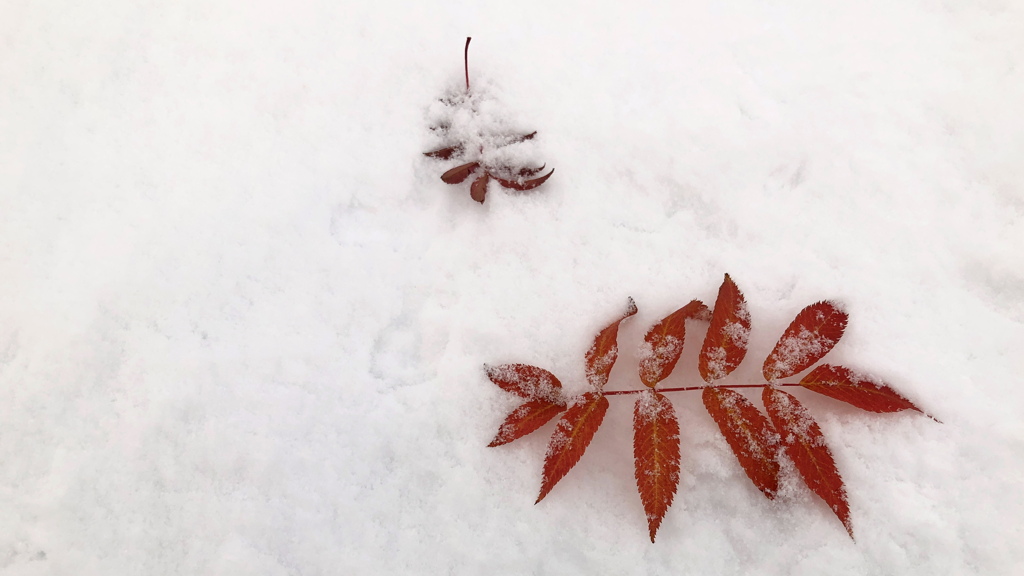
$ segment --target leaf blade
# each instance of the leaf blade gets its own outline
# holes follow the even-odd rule
[[[661,523],[676,494],[680,476],[680,450],[679,425],[673,406],[667,397],[653,390],[648,390],[641,393],[635,405],[634,414],[634,450],[635,478],[648,523],[650,539],[653,544]]]
[[[888,413],[909,410],[922,411],[909,400],[890,387],[842,366],[824,364],[816,368],[800,381],[800,385],[810,390],[852,405],[867,411],[878,413]]]
[[[484,365],[485,373],[492,382],[507,392],[529,399],[546,399],[553,402],[564,402],[561,383],[555,375],[545,369],[530,365],[513,363],[494,366]]]
[[[490,179],[489,174],[485,173],[478,178],[471,184],[470,193],[471,198],[475,201],[482,204],[484,203],[488,184]]]
[[[464,148],[462,144],[457,145],[423,153],[426,156],[444,160],[448,160],[455,156],[463,154]]]
[[[522,179],[508,179],[492,176],[500,185],[508,189],[520,191],[527,191],[538,187],[548,180],[553,174],[555,170],[554,167],[549,173],[537,178],[524,180]]]
[[[566,404],[540,399],[527,401],[512,411],[501,425],[496,435],[488,447],[494,447],[506,444],[525,436],[537,430],[556,416],[566,410]]]
[[[787,328],[764,363],[762,372],[765,379],[770,382],[802,372],[819,360],[832,349],[842,336],[848,323],[848,314],[835,303],[828,301],[820,301],[803,308]]]
[[[443,173],[441,177],[442,181],[449,184],[458,184],[466,180],[479,166],[479,162],[472,162],[457,166]]]
[[[535,176],[545,169],[546,165],[547,164],[543,164],[539,167],[533,168],[525,167],[527,168],[522,168],[516,172],[517,178],[527,178]]]
[[[700,353],[698,367],[703,380],[711,383],[728,375],[741,363],[746,353],[751,324],[751,319],[746,302],[741,292],[727,273],[719,290],[709,328]]]
[[[559,420],[549,443],[543,469],[541,490],[535,503],[539,503],[564,476],[577,464],[592,440],[604,417],[609,405],[607,398],[599,393],[591,392],[581,395]]]
[[[840,474],[836,466],[831,452],[826,444],[819,426],[795,397],[774,387],[768,386],[763,390],[763,401],[770,418],[780,433],[785,451],[796,467],[805,484],[829,506],[843,524],[852,539],[854,537],[846,491]]]
[[[750,401],[735,391],[723,388],[706,387],[703,391],[703,402],[708,412],[719,428],[747,476],[760,491],[769,499],[774,499],[778,492],[780,467],[777,456],[778,435],[769,421]]]
[[[587,381],[599,392],[603,389],[608,380],[611,371],[617,359],[618,352],[617,339],[618,328],[621,322],[637,313],[637,308],[634,301],[630,296],[627,305],[627,310],[620,318],[606,327],[596,336],[593,344],[586,354],[585,359]]]
[[[669,376],[674,369],[681,355],[685,341],[685,321],[689,319],[709,321],[711,317],[710,309],[698,300],[693,300],[666,317],[650,329],[644,338],[645,343],[642,347],[640,355],[639,373],[641,381],[647,386],[653,388],[662,380]]]

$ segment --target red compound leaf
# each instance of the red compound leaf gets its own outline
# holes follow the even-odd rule
[[[490,445],[498,446],[528,435],[561,414],[547,447],[538,503],[580,460],[604,420],[611,396],[638,395],[633,415],[635,480],[646,515],[652,543],[678,490],[680,478],[680,444],[678,419],[666,393],[701,391],[704,406],[721,431],[745,473],[764,495],[772,500],[778,493],[784,451],[806,485],[831,508],[852,539],[854,535],[846,488],[818,424],[796,398],[780,388],[797,384],[718,384],[711,386],[658,387],[678,363],[685,338],[685,320],[694,319],[711,322],[698,359],[701,376],[711,384],[731,373],[745,357],[751,321],[743,295],[727,274],[720,288],[713,313],[696,300],[669,315],[649,330],[639,354],[639,374],[645,388],[602,392],[618,356],[618,330],[622,320],[638,312],[632,298],[623,316],[600,331],[586,355],[586,377],[593,390],[576,398],[569,408],[557,377],[540,368],[516,363],[487,368],[488,377],[505,390],[527,399],[508,416]],[[800,311],[764,363],[763,374],[770,382],[807,370],[841,340],[848,315],[832,302],[817,302]],[[874,413],[920,409],[887,385],[841,366],[823,365],[810,371],[798,385]],[[762,388],[766,416],[734,388]],[[504,175],[516,173],[502,167]]]
[[[685,321],[689,319],[711,321],[711,312],[700,300],[694,300],[677,310],[652,327],[645,336],[645,343],[641,348],[639,370],[640,379],[647,386],[653,388],[673,371],[683,350],[685,339]]]
[[[494,447],[506,444],[529,434],[535,431],[566,409],[565,402],[554,402],[547,400],[529,400],[515,409],[506,419],[500,427],[496,436],[488,446]]]
[[[816,368],[801,380],[800,385],[808,389],[852,405],[870,412],[885,413],[909,410],[921,411],[918,407],[890,387],[844,367],[825,364]]]
[[[483,158],[488,158],[495,149],[534,140],[537,131],[522,134],[494,132],[487,129],[485,122],[473,124],[478,139],[467,134],[468,141],[480,143],[472,146],[472,154],[467,155],[467,141],[423,153],[428,157],[446,160],[457,158],[474,160],[450,169],[440,176],[444,182],[452,185],[462,183],[480,167]],[[490,179],[496,180],[502,187],[510,190],[527,191],[539,187],[551,177],[555,170],[536,178],[545,166],[538,168],[485,164],[482,176],[476,177],[470,187],[470,196],[475,202],[484,203]],[[467,37],[464,52],[464,60],[466,89],[464,97],[449,96],[439,99],[446,106],[460,109],[452,111],[452,117],[464,112],[474,118],[478,113],[475,96],[471,90],[468,63],[468,51],[471,39]],[[448,137],[452,123],[450,119],[441,121],[430,129]]]
[[[603,420],[609,405],[607,398],[599,393],[592,392],[581,395],[560,419],[549,442],[544,464],[541,490],[536,502],[540,502],[561,479],[577,464],[590,443]]]
[[[819,426],[795,397],[774,387],[765,387],[763,393],[763,401],[769,416],[780,434],[786,453],[793,462],[807,486],[829,506],[843,524],[852,539],[854,537],[845,487]]]
[[[830,351],[841,338],[847,325],[848,315],[833,302],[821,301],[806,307],[799,313],[780,338],[772,352],[766,359],[763,366],[763,374],[765,379],[771,382],[794,375],[808,368]]]
[[[634,445],[635,477],[648,522],[650,539],[653,544],[659,527],[676,494],[680,475],[680,452],[679,425],[673,406],[667,397],[653,390],[640,393],[634,409]]]
[[[629,297],[626,312],[617,320],[602,330],[597,336],[593,344],[585,356],[587,381],[600,393],[608,380],[609,375],[617,359],[618,354],[617,337],[619,324],[625,319],[637,314],[637,308],[633,299]]]
[[[708,387],[703,390],[703,402],[708,412],[717,424],[744,471],[758,489],[769,499],[774,499],[778,491],[779,475],[780,468],[777,456],[778,450],[778,435],[766,417],[748,400],[740,394],[732,390],[721,388]]]
[[[751,318],[743,295],[727,273],[718,293],[709,328],[700,353],[698,367],[703,380],[711,383],[728,375],[740,364],[746,354],[751,324]]]

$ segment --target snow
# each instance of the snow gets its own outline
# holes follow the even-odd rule
[[[112,2],[95,5],[7,0],[0,23],[0,514],[0,573],[9,574],[992,574],[1024,574],[1024,354],[1024,64],[1024,4],[1007,0],[962,2],[700,1],[678,5],[523,2],[364,3]],[[583,354],[630,295],[640,312],[620,325],[619,356],[607,390],[639,389],[637,349],[648,327],[694,297],[711,304],[726,272],[744,292],[753,319],[747,359],[720,384],[759,382],[761,362],[798,310],[823,298],[840,299],[851,316],[845,336],[823,360],[874,375],[943,423],[910,413],[877,416],[803,390],[795,394],[819,422],[848,487],[856,542],[806,488],[770,503],[747,479],[694,392],[669,393],[681,425],[682,472],[678,494],[652,546],[633,476],[630,395],[612,397],[607,416],[581,462],[534,507],[550,425],[506,447],[485,448],[506,415],[521,401],[488,381],[482,365],[521,362],[551,370],[571,395],[586,390]],[[438,100],[462,83],[462,46],[468,34],[473,85],[488,87],[493,125],[537,130],[535,157],[558,171],[537,193],[512,195],[493,187],[483,207],[439,179],[441,163],[421,155],[440,144],[429,129]],[[700,329],[691,330],[683,357],[663,387],[696,386]]]

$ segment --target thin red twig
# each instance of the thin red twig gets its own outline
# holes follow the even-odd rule
[[[669,392],[702,390],[708,386],[694,386],[690,387],[664,388],[656,388],[655,390],[661,393]],[[764,388],[773,384],[764,383],[766,384],[752,384],[732,385],[710,386],[716,388],[728,388],[732,389],[741,388]],[[604,392],[604,395],[618,395],[635,394],[643,392],[650,388],[644,388],[646,389],[626,390]],[[790,386],[800,386],[800,383],[780,383],[773,385],[787,387]]]

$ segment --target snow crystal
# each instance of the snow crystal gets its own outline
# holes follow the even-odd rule
[[[792,367],[803,365],[809,358],[819,358],[834,345],[834,341],[823,335],[811,331],[802,327],[798,333],[782,338],[776,347],[774,359],[766,369],[767,373],[784,374],[792,373]]]
[[[737,322],[728,322],[723,328],[723,332],[730,340],[732,344],[743,349],[747,347],[750,331],[749,316],[745,323]]]

